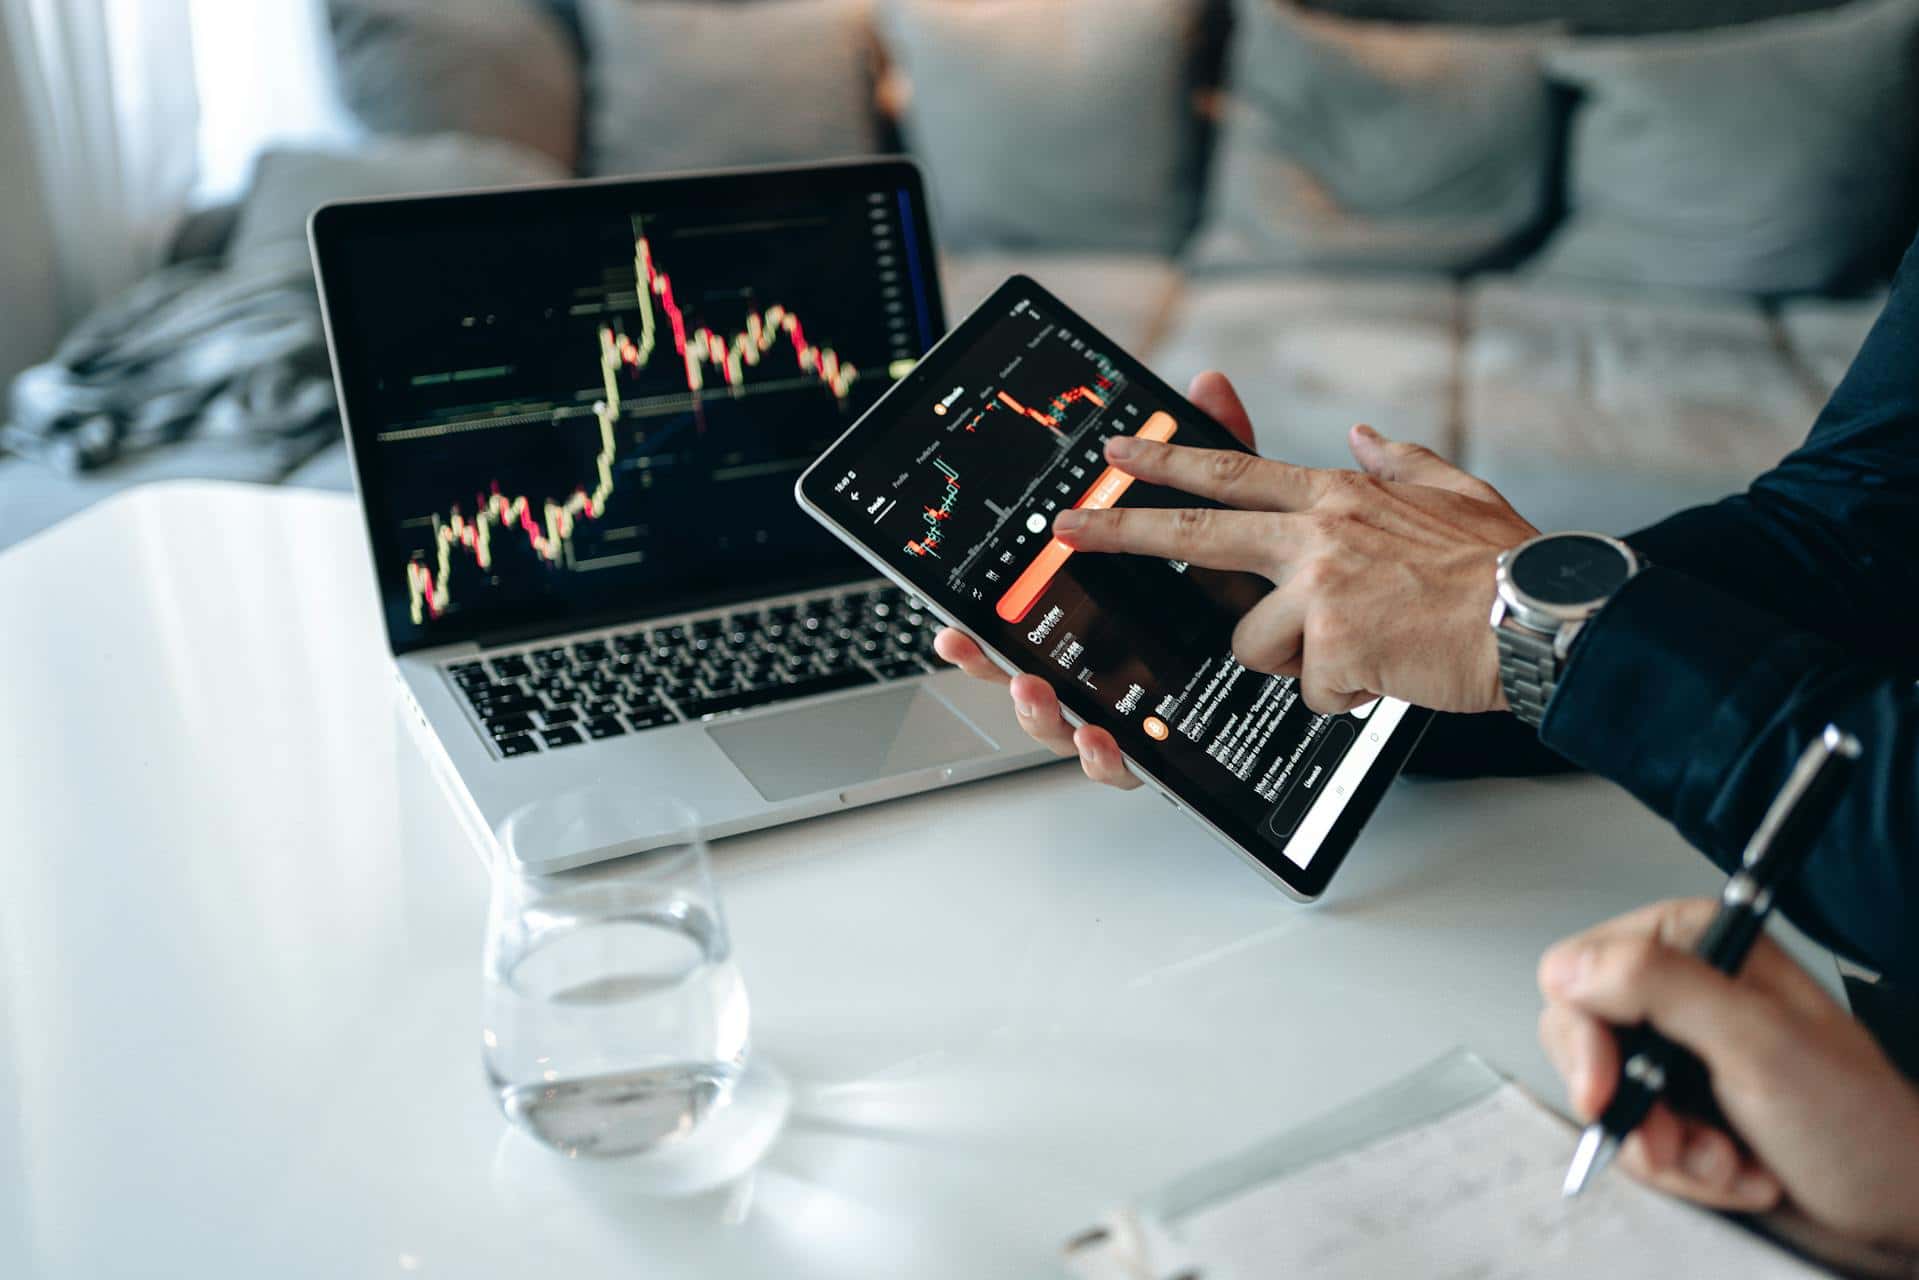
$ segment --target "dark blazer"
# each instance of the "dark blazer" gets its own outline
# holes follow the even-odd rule
[[[1537,737],[1509,716],[1439,717],[1414,763],[1430,773],[1541,772],[1570,763],[1621,783],[1721,866],[1730,868],[1806,743],[1831,721],[1859,736],[1866,751],[1853,783],[1781,906],[1804,931],[1909,989],[1919,989],[1919,574],[1919,245],[1906,254],[1883,313],[1803,445],[1739,496],[1677,514],[1626,539],[1652,562],[1583,631]]]

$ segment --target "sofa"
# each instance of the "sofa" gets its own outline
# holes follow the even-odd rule
[[[1430,446],[1495,484],[1538,526],[1620,531],[1740,489],[1799,442],[1875,317],[1889,271],[1912,232],[1919,149],[1919,0],[924,0],[331,0],[341,88],[375,149],[460,134],[528,156],[529,173],[605,175],[904,148],[928,168],[950,319],[1017,270],[1043,281],[1176,385],[1207,367],[1228,372],[1253,411],[1263,453],[1316,465],[1345,466],[1344,431],[1355,420]],[[131,482],[225,471],[219,457],[160,452],[98,470],[62,475],[28,459],[0,458],[0,546]],[[300,486],[349,487],[344,450],[335,442],[272,478]],[[196,220],[189,252],[218,258],[234,218],[214,210]],[[331,195],[322,182],[272,196],[282,206]]]

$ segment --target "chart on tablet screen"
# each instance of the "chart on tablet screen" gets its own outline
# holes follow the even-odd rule
[[[1050,681],[1077,716],[1111,731],[1131,758],[1184,780],[1304,867],[1337,807],[1315,808],[1322,794],[1342,803],[1355,775],[1390,733],[1393,713],[1375,727],[1370,706],[1348,716],[1317,715],[1302,699],[1295,676],[1249,668],[1237,658],[1236,629],[1274,588],[1265,577],[1141,554],[1077,552],[1051,533],[1061,511],[1125,508],[1135,514],[1207,505],[1204,499],[1139,480],[1105,460],[1105,445],[1116,436],[1224,449],[1230,440],[1152,379],[1134,376],[1043,300],[1008,287],[1002,311],[987,323],[969,322],[968,344],[929,371],[927,385],[869,432],[856,432],[832,485],[847,527],[865,526],[867,545],[899,547],[898,567],[998,655]]]
[[[1175,419],[1141,399],[1109,356],[1027,302],[1022,303],[988,349],[968,365],[979,373],[940,391],[907,466],[895,476],[883,477],[862,502],[873,523],[899,522],[907,555],[943,561],[950,586],[976,600],[991,601],[1002,619],[1018,623],[1030,612],[1072,553],[1049,534],[1053,515],[1068,507],[1105,507],[1117,504],[1133,480],[1103,461],[1103,442],[1117,433],[1169,441],[1177,431]]]

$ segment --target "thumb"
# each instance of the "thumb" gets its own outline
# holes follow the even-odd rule
[[[1189,385],[1188,397],[1191,402],[1215,419],[1248,448],[1256,449],[1253,424],[1239,396],[1225,375],[1216,371],[1206,371],[1197,375]]]
[[[1355,458],[1366,472],[1382,480],[1446,489],[1480,501],[1497,495],[1489,486],[1450,463],[1424,445],[1391,440],[1370,426],[1360,423],[1349,431],[1349,446]]]

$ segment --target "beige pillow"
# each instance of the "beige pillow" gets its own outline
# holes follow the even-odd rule
[[[379,133],[418,135],[458,132],[501,139],[545,153],[569,171],[575,168],[579,153],[581,80],[575,47],[559,20],[530,0],[331,0],[328,5],[342,98],[361,122]]]
[[[767,163],[791,163],[869,154],[878,148],[869,12],[862,0],[755,0],[750,4],[720,5],[673,0],[582,0],[582,16],[592,52],[588,172],[605,176]]]
[[[1203,227],[1191,258],[1201,268],[1294,268],[1464,272],[1494,261],[1538,228],[1548,209],[1553,134],[1551,108],[1540,52],[1550,33],[1537,27],[1504,31],[1366,23],[1306,14],[1278,0],[1239,0],[1229,83]]]
[[[942,240],[950,247],[1050,247],[1170,251],[1190,229],[1198,123],[1192,108],[1188,53],[1198,32],[1198,0],[886,0],[880,20],[891,56],[911,85],[903,125],[912,152],[928,167]]]

